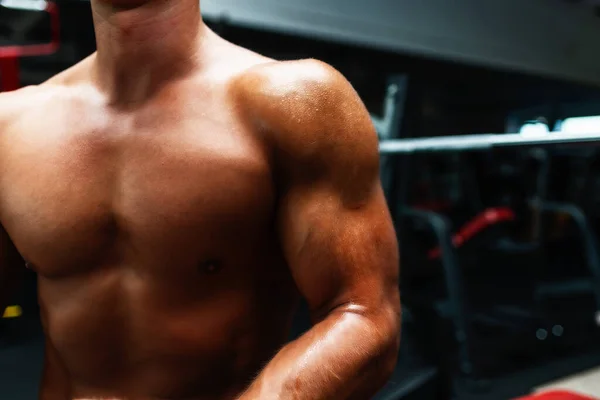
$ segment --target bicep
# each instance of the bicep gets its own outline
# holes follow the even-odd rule
[[[382,301],[395,301],[397,290],[397,244],[389,213],[380,185],[378,139],[368,112],[355,90],[341,74],[323,63],[308,60],[297,62],[272,64],[246,76],[243,87],[245,110],[249,110],[251,120],[261,122],[257,126],[273,147],[272,161],[276,169],[275,177],[279,193],[278,219],[281,242],[288,264],[298,287],[308,302],[315,315],[321,315],[344,304],[358,304],[376,308]]]
[[[291,191],[282,204],[280,211],[280,230],[284,251],[297,286],[307,301],[315,318],[320,319],[336,308],[347,306],[356,306],[368,309],[375,309],[383,306],[399,304],[397,289],[398,271],[398,250],[396,237],[380,184],[376,183],[367,198],[354,207],[347,205],[336,191],[325,187],[315,187]]]

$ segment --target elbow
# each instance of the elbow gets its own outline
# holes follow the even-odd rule
[[[401,309],[399,296],[393,296],[387,303],[379,308],[378,321],[380,336],[380,347],[378,366],[380,377],[380,381],[382,386],[389,380],[395,370],[399,355],[401,336]]]
[[[389,327],[382,343],[381,348],[379,364],[381,376],[381,381],[384,383],[388,381],[392,375],[395,369],[397,364],[400,347],[401,328],[400,327],[400,316],[394,318],[387,323]]]
[[[361,386],[357,387],[355,393],[368,393],[370,396],[364,396],[364,398],[370,398],[381,389],[385,386],[392,376],[395,370],[398,358],[400,341],[400,333],[397,322],[386,324],[389,327],[384,330],[381,321],[376,325],[379,333],[375,342],[371,342],[376,345],[370,349],[373,350],[366,364],[363,365],[366,367],[362,374]],[[356,396],[350,398],[363,398]]]
[[[399,302],[374,308],[362,307],[355,305],[343,307],[342,313],[352,321],[358,341],[355,349],[359,349],[363,356],[362,360],[365,373],[365,377],[369,376],[369,384],[381,387],[389,380],[395,370],[399,354],[401,331],[401,316]]]
[[[384,386],[393,374],[397,364],[400,346],[401,328],[401,320],[399,311],[395,308],[383,313],[378,313],[378,316],[371,320],[375,328],[373,332],[378,332],[373,336],[375,347],[374,345],[372,356],[369,365],[369,375],[373,378],[372,383],[376,383],[380,387]]]
[[[354,371],[361,378],[355,381],[353,391],[357,395],[348,398],[370,398],[385,385],[394,373],[398,358],[400,342],[400,317],[398,312],[384,312],[385,306],[375,312],[364,311],[359,317],[354,313],[346,314],[354,323],[353,329],[356,340],[350,345],[349,356],[345,359],[352,359],[354,368],[359,367]]]
[[[381,380],[384,384],[390,379],[394,372],[398,359],[399,350],[399,346],[395,345],[391,348],[384,354],[382,358],[381,369]]]

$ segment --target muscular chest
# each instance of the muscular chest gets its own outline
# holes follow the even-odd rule
[[[246,235],[266,227],[269,223],[273,207],[273,195],[269,165],[259,141],[238,122],[225,113],[209,116],[203,113],[162,114],[157,110],[140,118],[105,119],[103,125],[69,119],[65,117],[44,121],[48,129],[42,130],[41,124],[34,124],[14,135],[9,146],[4,147],[6,154],[2,163],[0,210],[1,221],[26,259],[45,267],[49,275],[65,267],[123,255],[118,249],[164,257],[193,248],[197,251],[208,252],[228,242],[244,241]]]

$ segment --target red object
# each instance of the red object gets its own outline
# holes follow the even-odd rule
[[[511,221],[515,219],[515,214],[513,210],[509,208],[502,207],[500,208],[491,208],[486,210],[468,222],[453,236],[452,241],[455,248],[460,247],[475,236],[488,227],[506,221]],[[441,255],[441,251],[440,247],[436,247],[429,252],[428,255],[429,259],[438,259]]]
[[[29,45],[13,46],[0,47],[0,91],[6,91],[15,90],[20,87],[18,61],[20,57],[49,55],[54,53],[60,48],[60,18],[57,5],[47,1],[45,11],[50,15],[51,21],[51,40],[49,43]]]
[[[6,58],[0,58],[0,91],[10,91],[18,89],[20,87],[19,80],[19,62],[18,58],[14,57],[10,57]]]
[[[514,400],[599,400],[594,398],[571,392],[565,391],[552,391],[550,392],[546,392],[535,395],[520,398]]]

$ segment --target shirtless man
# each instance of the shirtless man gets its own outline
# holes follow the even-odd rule
[[[368,399],[385,383],[395,364],[399,340],[398,256],[396,239],[378,176],[378,143],[368,113],[349,83],[331,67],[314,60],[275,62],[220,39],[201,22],[198,0],[92,0],[98,53],[42,85],[0,95],[0,220],[2,227],[0,290],[5,300],[23,266],[16,251],[39,276],[39,298],[47,345],[40,397],[44,400],[89,399],[134,400],[275,399]],[[314,326],[299,339],[285,345],[294,308],[302,295],[310,305]]]

